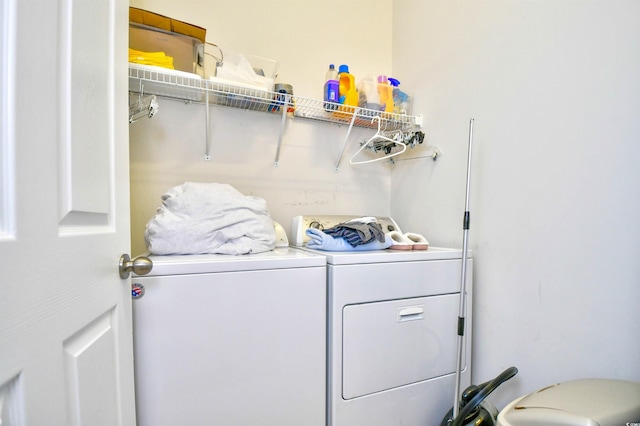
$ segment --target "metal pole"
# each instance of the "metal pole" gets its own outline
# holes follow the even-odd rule
[[[460,297],[458,323],[457,361],[455,391],[452,420],[458,416],[459,409],[460,387],[462,365],[465,324],[466,302],[466,284],[467,266],[468,260],[467,256],[468,248],[468,234],[470,222],[469,206],[470,188],[471,164],[471,160],[473,136],[473,129],[474,119],[472,118],[469,125],[468,159],[467,166],[465,208],[463,224],[463,240],[461,270]]]
[[[210,113],[209,96],[209,92],[208,87],[205,86],[205,119],[206,123],[205,130],[205,161],[211,161],[210,148]]]

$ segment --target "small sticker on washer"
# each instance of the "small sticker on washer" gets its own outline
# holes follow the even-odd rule
[[[132,299],[138,299],[144,296],[145,292],[145,288],[142,284],[132,283],[131,290],[132,295]]]

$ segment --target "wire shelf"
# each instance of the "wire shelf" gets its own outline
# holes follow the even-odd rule
[[[370,128],[377,128],[375,117],[379,118],[383,127],[389,130],[404,129],[421,125],[421,117],[403,114],[390,113],[364,108],[347,106],[294,95],[285,95],[281,93],[238,86],[202,79],[198,75],[190,73],[129,64],[129,90],[136,93],[151,94],[162,97],[194,102],[205,102],[207,97],[210,104],[249,110],[282,114],[285,108],[290,116],[312,120]]]
[[[202,101],[205,86],[202,78],[195,74],[148,66],[133,64],[129,63],[129,91],[132,92],[190,101]]]

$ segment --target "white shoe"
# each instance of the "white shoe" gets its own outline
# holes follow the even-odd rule
[[[413,250],[427,250],[429,245],[429,244],[426,238],[420,234],[407,232],[404,235],[405,238],[411,242]]]
[[[409,250],[409,251],[413,249],[414,242],[408,238],[404,235],[397,231],[393,231],[386,234],[390,236],[394,243],[388,249],[395,250]]]

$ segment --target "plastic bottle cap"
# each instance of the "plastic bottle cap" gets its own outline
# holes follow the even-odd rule
[[[345,64],[341,65],[340,65],[339,69],[339,73],[349,73],[349,70],[348,65],[343,65]]]
[[[334,64],[330,64],[329,67],[331,69],[335,69],[335,68]]]
[[[400,81],[396,79],[389,77],[388,80],[391,85],[395,87],[398,87],[400,85]]]
[[[380,83],[387,83],[387,76],[383,75],[379,75],[381,76],[378,76],[377,81]]]

